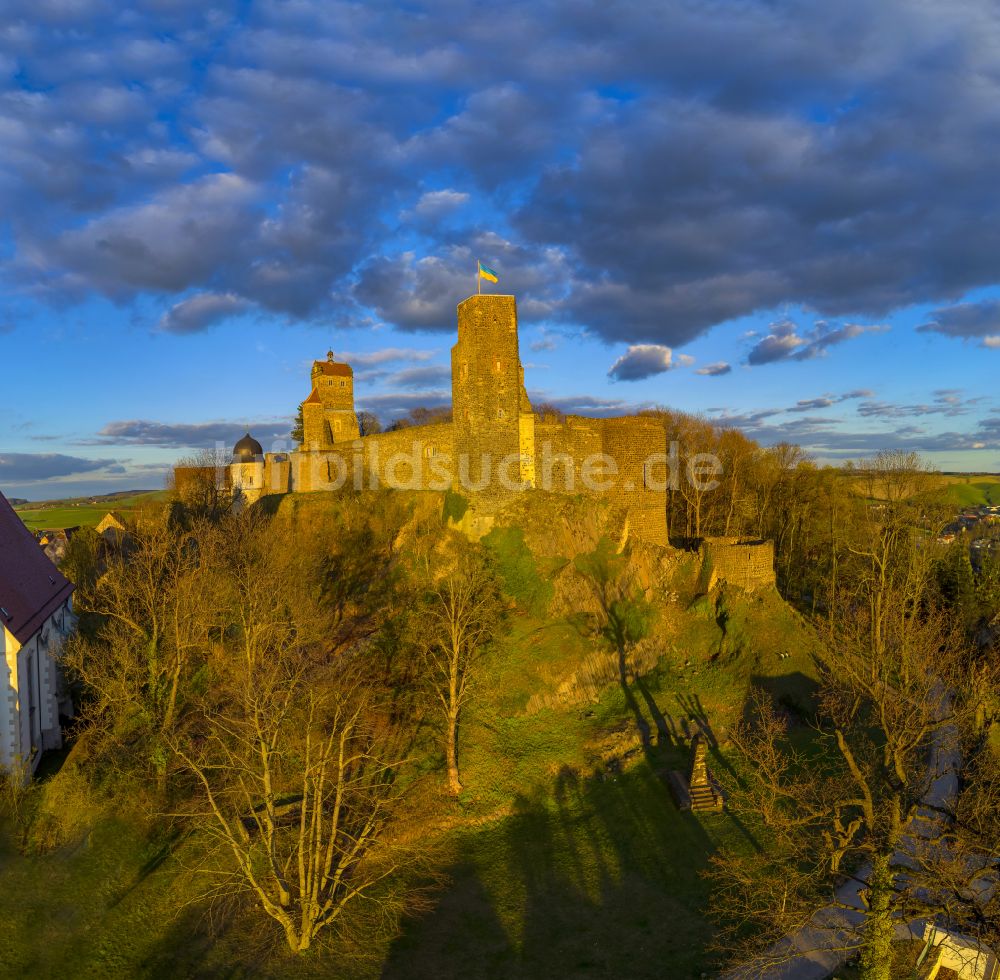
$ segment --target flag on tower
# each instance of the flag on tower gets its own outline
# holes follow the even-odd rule
[[[485,266],[479,261],[477,259],[478,267],[478,275],[480,279],[484,279],[497,284],[498,280],[497,274],[491,269]]]

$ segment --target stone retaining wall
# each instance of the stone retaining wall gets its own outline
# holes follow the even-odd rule
[[[774,542],[730,537],[703,538],[700,550],[702,561],[702,583],[705,591],[710,591],[718,582],[723,581],[748,591],[775,585],[776,581],[774,567]]]

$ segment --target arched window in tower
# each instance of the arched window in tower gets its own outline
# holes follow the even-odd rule
[[[502,372],[502,362],[499,358],[495,362],[495,370],[498,374]]]
[[[498,411],[498,419],[504,419],[505,417],[505,413],[504,411],[501,407]]]

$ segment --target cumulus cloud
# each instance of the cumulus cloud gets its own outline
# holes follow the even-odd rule
[[[256,190],[251,182],[232,173],[207,176],[189,185],[169,188],[148,203],[109,211],[81,226],[63,232],[44,249],[36,245],[26,257],[27,265],[69,285],[84,284],[121,298],[140,290],[178,292],[203,283],[237,254],[240,243],[253,233],[254,217],[252,205]]]
[[[741,429],[745,434],[766,446],[787,442],[800,445],[808,451],[831,457],[847,458],[884,449],[899,449],[918,452],[950,452],[1000,448],[1000,425],[991,425],[989,419],[981,420],[968,432],[930,430],[918,425],[900,425],[897,421],[887,426],[864,429],[852,426],[848,420],[826,417],[806,416],[784,420],[776,419],[772,413],[734,413],[718,415],[714,421]]]
[[[721,376],[730,373],[732,370],[731,364],[723,361],[719,361],[705,366],[696,370],[696,374],[704,376],[713,376],[711,377]]]
[[[456,305],[476,290],[475,270],[478,256],[499,274],[500,282],[495,291],[517,296],[519,322],[526,324],[555,314],[555,297],[561,283],[568,277],[561,253],[543,249],[527,249],[493,232],[474,235],[470,246],[447,246],[438,254],[419,256],[411,251],[396,257],[381,256],[373,259],[362,267],[352,295],[359,303],[372,307],[381,318],[404,330],[454,331]]]
[[[794,413],[800,413],[828,408],[850,400],[869,398],[874,394],[869,390],[865,389],[859,389],[838,395],[824,395],[810,399],[800,400],[786,411]]]
[[[348,17],[340,5],[313,1],[256,4],[246,13],[227,3],[114,4],[105,0],[10,0],[4,11],[14,28],[0,34],[0,64],[18,66],[0,92],[0,193],[14,251],[1,263],[9,284],[50,302],[97,293],[125,303],[146,292],[177,305],[191,292],[238,298],[281,317],[350,319],[369,310],[404,329],[452,329],[454,303],[474,288],[469,259],[478,255],[501,273],[501,289],[517,293],[524,318],[579,325],[611,343],[678,347],[720,322],[793,304],[844,323],[821,334],[769,334],[750,363],[811,357],[859,335],[859,316],[879,318],[913,303],[942,302],[1000,281],[1000,209],[991,162],[1000,148],[994,45],[1000,14],[988,0],[939,6],[903,2],[737,6],[724,18],[709,6],[672,0],[657,19],[641,5],[579,5],[568,0],[512,1],[503,20],[484,33],[476,8],[370,5]],[[950,336],[999,337],[1000,327],[980,327],[944,306],[926,326]],[[920,205],[921,235],[913,235],[914,207]]]
[[[249,302],[233,293],[201,293],[175,304],[160,319],[158,329],[163,332],[177,334],[186,334],[204,331],[215,324],[230,317],[247,311],[250,307]]]
[[[966,432],[936,428],[939,420],[972,413],[984,404],[984,398],[966,396],[958,389],[939,389],[931,402],[924,404],[895,404],[875,400],[867,388],[801,400],[790,406],[737,412],[721,408],[708,409],[717,423],[738,428],[765,446],[788,441],[827,458],[849,458],[886,448],[920,452],[957,452],[1000,448],[1000,411],[994,410],[972,419]],[[858,402],[855,414],[831,411],[824,414],[815,414],[853,401]]]
[[[748,354],[747,363],[753,365],[760,365],[788,358],[797,351],[805,344],[804,340],[792,331],[780,333],[776,332],[776,328],[782,325],[772,325],[772,332],[755,344]]]
[[[950,389],[936,391],[931,402],[911,404],[901,404],[872,400],[865,400],[857,407],[858,414],[864,417],[887,419],[895,419],[935,415],[953,417],[967,414],[983,400],[979,398],[966,399]]]
[[[676,366],[671,348],[661,345],[630,345],[626,353],[617,359],[608,372],[608,377],[616,381],[632,381],[641,380],[669,370]]]

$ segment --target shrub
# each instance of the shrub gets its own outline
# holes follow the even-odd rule
[[[523,608],[535,615],[543,615],[554,594],[553,584],[541,577],[534,557],[525,542],[522,528],[495,528],[481,541],[494,560],[505,592]]]
[[[467,511],[469,504],[468,500],[462,495],[453,491],[449,490],[445,492],[444,498],[442,518],[446,523],[449,519],[459,523]]]
[[[37,802],[31,823],[26,835],[27,850],[37,853],[45,853],[63,845],[73,843],[83,838],[92,827],[100,814],[100,808],[82,768],[68,759],[59,772],[39,786]]]

